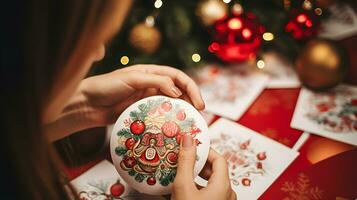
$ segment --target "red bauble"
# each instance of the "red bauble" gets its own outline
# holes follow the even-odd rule
[[[245,186],[250,186],[251,182],[252,181],[248,178],[243,178],[242,180],[242,184]]]
[[[180,133],[180,128],[176,123],[172,121],[167,121],[169,122],[165,122],[161,129],[165,136],[169,137],[170,138],[174,137],[178,134]]]
[[[313,11],[305,10],[293,10],[290,15],[290,20],[285,27],[285,31],[292,34],[293,38],[297,39],[298,40],[302,40],[307,39],[316,35],[320,26],[320,22],[318,17]]]
[[[115,197],[119,197],[124,193],[125,189],[124,185],[120,183],[119,179],[117,182],[110,187],[110,191],[111,195]]]
[[[162,103],[161,106],[162,109],[167,112],[171,110],[172,106],[171,102],[170,101],[166,101]]]
[[[149,177],[147,180],[147,184],[150,185],[155,185],[156,183],[156,179],[153,177]]]
[[[136,164],[136,159],[133,157],[125,156],[123,160],[125,167],[130,168],[134,167]]]
[[[134,138],[129,138],[125,141],[125,145],[127,149],[132,149],[134,145],[136,142]]]
[[[181,110],[176,113],[176,118],[181,121],[185,120],[186,116],[185,112],[183,111],[185,110]]]
[[[213,53],[223,61],[228,62],[240,62],[245,61],[256,56],[258,50],[261,44],[262,33],[264,32],[264,28],[257,22],[254,15],[250,13],[246,15],[230,16],[216,22],[212,34],[213,41],[209,47],[208,50]]]
[[[261,152],[257,154],[257,159],[260,160],[265,160],[266,158],[266,153],[265,152]]]
[[[145,124],[144,122],[140,120],[135,120],[137,121],[132,122],[130,126],[130,130],[133,134],[138,135],[142,134],[145,130]]]

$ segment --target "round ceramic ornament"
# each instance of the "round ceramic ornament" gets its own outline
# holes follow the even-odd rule
[[[203,168],[207,158],[210,144],[207,125],[205,121],[198,111],[190,104],[180,99],[175,99],[163,96],[152,96],[138,101],[127,108],[120,116],[116,122],[112,131],[110,143],[111,152],[111,156],[115,166],[121,177],[133,188],[142,193],[157,195],[167,194],[171,193],[172,184],[176,175],[177,161],[182,135],[188,134],[192,136],[197,146],[197,156],[194,168],[194,177],[196,177]]]

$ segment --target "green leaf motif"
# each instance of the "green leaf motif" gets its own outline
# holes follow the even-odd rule
[[[127,150],[126,148],[122,147],[116,147],[115,150],[116,154],[120,156],[122,156],[126,154]]]
[[[131,171],[128,171],[128,174],[131,176],[135,176],[136,174],[137,173],[133,170],[129,170]]]
[[[128,138],[132,137],[132,135],[130,131],[130,129],[126,128],[122,128],[124,129],[119,130],[117,133],[118,136],[122,136],[126,138]]]
[[[141,174],[138,174],[135,176],[135,180],[139,182],[142,182],[145,178],[145,176]]]

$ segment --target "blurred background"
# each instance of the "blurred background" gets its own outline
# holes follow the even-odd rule
[[[347,68],[352,65],[356,66],[356,46],[356,39],[357,21],[355,12],[357,3],[353,0],[345,0],[341,1],[329,0],[251,0],[247,1],[221,0],[177,1],[151,0],[149,1],[135,1],[122,29],[107,48],[106,58],[91,72],[95,74],[108,72],[124,66],[142,63],[150,63],[168,65],[183,69],[199,67],[208,63],[218,63],[224,65],[246,62],[262,64],[264,55],[269,52],[278,53],[279,59],[295,64],[300,55],[304,57],[302,62],[315,62],[307,59],[307,54],[311,55],[308,43],[314,40],[319,40],[312,46],[324,43],[326,52],[330,49],[337,59],[341,61],[336,64],[339,70],[352,72],[345,78],[352,82],[357,83],[352,75],[356,76],[356,67]],[[330,41],[320,41],[321,37]],[[335,70],[332,74],[336,76]]]

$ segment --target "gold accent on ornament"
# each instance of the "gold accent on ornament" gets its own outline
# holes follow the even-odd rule
[[[201,1],[198,6],[196,11],[196,15],[200,18],[201,22],[206,26],[208,26],[212,25],[218,20],[224,17],[227,13],[228,6],[221,0],[203,0],[205,1]]]

